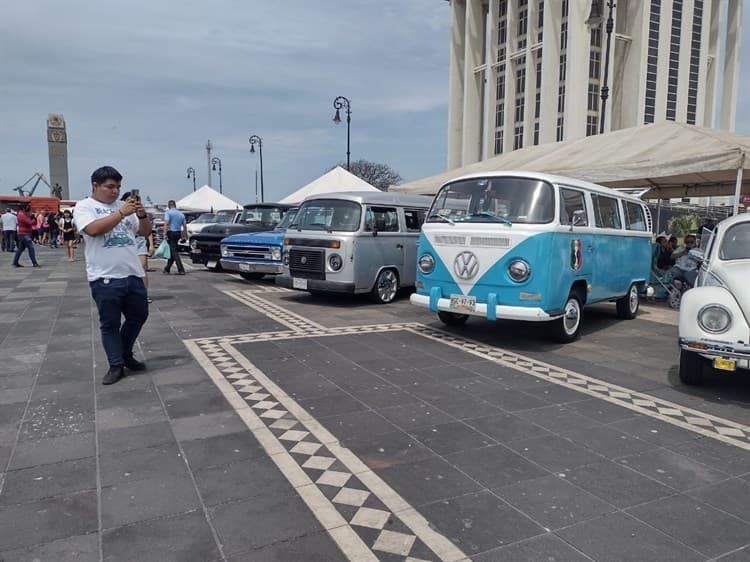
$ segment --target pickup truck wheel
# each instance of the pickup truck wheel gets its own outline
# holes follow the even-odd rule
[[[575,293],[571,293],[567,299],[562,317],[552,321],[552,338],[556,341],[563,343],[569,343],[575,340],[579,337],[582,320],[582,307],[580,297]]]
[[[637,315],[639,308],[639,296],[638,287],[634,282],[630,287],[626,295],[616,301],[616,306],[617,316],[622,319],[634,319]]]
[[[258,280],[264,277],[265,273],[251,272],[243,272],[245,273],[240,273],[240,275],[243,279],[248,280]]]
[[[445,324],[449,326],[460,326],[466,323],[470,315],[443,311],[438,311],[438,318]]]
[[[705,366],[705,359],[697,353],[681,349],[680,352],[679,375],[681,382],[687,385],[696,385],[700,383],[703,377],[703,370]]]
[[[378,275],[371,294],[373,300],[379,304],[386,304],[394,301],[397,295],[399,288],[399,282],[397,273],[392,269],[383,269]]]

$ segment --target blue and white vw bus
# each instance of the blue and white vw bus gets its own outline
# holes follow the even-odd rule
[[[603,187],[569,178],[536,173],[507,171],[464,176],[442,186],[433,202],[419,238],[416,291],[411,297],[411,303],[435,311],[443,322],[450,325],[462,325],[471,315],[494,319],[552,322],[555,339],[566,342],[576,339],[580,333],[583,305],[605,301],[615,301],[618,317],[635,318],[639,307],[639,294],[645,291],[650,270],[651,250],[651,218],[647,207],[638,198]]]

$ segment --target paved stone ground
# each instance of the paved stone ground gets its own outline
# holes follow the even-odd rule
[[[232,276],[191,269],[185,278],[152,273],[153,306],[138,346],[150,370],[107,388],[99,383],[106,366],[81,261],[69,264],[60,250],[40,249],[41,269],[11,269],[9,253],[0,256],[0,560],[394,560],[471,559],[492,561],[581,560],[750,560],[750,379],[714,376],[700,389],[685,389],[676,378],[675,313],[660,307],[645,307],[639,320],[616,322],[611,305],[588,308],[583,339],[568,346],[552,345],[539,336],[540,326],[472,320],[463,328],[447,330],[429,313],[410,306],[406,300],[378,307],[360,298],[315,298],[303,293],[276,290],[270,282],[250,284]]]

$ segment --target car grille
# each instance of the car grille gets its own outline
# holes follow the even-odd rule
[[[260,260],[272,260],[272,248],[268,246],[258,246],[236,245],[228,245],[227,248],[229,253],[229,257]]]
[[[290,272],[293,277],[322,280],[325,280],[324,263],[324,251],[291,249],[289,256],[289,264]]]

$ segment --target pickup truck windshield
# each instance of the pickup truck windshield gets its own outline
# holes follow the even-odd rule
[[[281,220],[285,212],[285,208],[275,207],[251,207],[244,210],[238,222],[242,224],[258,226],[271,230],[275,228]]]

